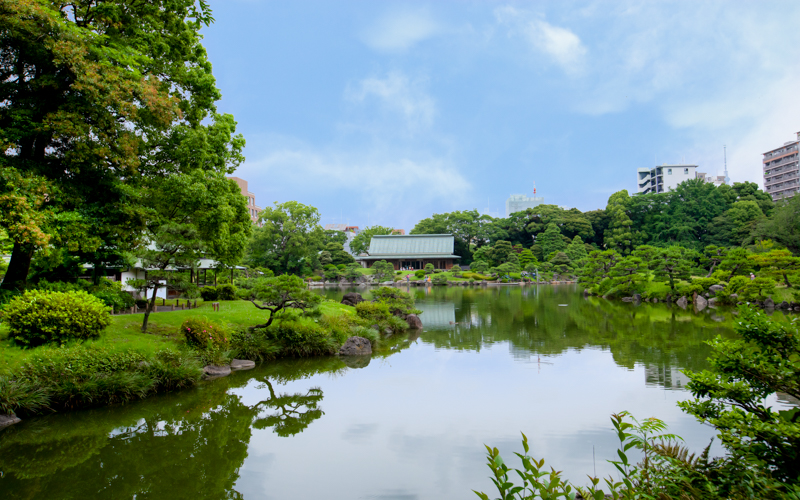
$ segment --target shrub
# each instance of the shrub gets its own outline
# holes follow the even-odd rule
[[[744,286],[740,288],[738,292],[741,299],[746,301],[750,301],[764,299],[765,297],[775,293],[775,283],[772,279],[765,277],[759,277],[748,281]]]
[[[381,287],[373,291],[373,295],[375,301],[388,305],[390,312],[394,315],[404,315],[421,312],[414,308],[415,300],[411,294],[395,288],[387,287]]]
[[[450,269],[450,272],[454,275],[460,274],[462,271],[461,267],[460,266],[456,264],[457,265],[453,265]]]
[[[200,289],[200,295],[204,301],[217,301],[219,296],[217,288],[213,286],[206,286]]]
[[[682,281],[676,284],[675,289],[676,295],[681,296],[692,297],[695,292],[699,294],[703,292],[703,288],[701,284],[697,283],[689,283]]]
[[[743,276],[734,276],[729,282],[726,290],[730,293],[736,293],[746,285],[748,284],[750,280],[749,277]]]
[[[99,299],[81,291],[59,292],[49,292],[38,290],[30,290],[10,301],[2,313],[4,321],[8,323],[11,336],[18,344],[31,347],[53,342],[62,344],[74,340],[80,341],[99,337],[101,331],[112,322],[107,306]]]
[[[291,321],[281,321],[267,329],[267,335],[281,343],[281,353],[286,356],[293,356],[300,357],[316,355],[332,354],[336,351],[337,345],[318,324],[307,324]]]
[[[237,298],[241,300],[250,300],[255,298],[254,292],[251,289],[239,288],[236,293]]]
[[[136,299],[135,301],[135,305],[140,309],[144,309],[147,307],[148,303],[149,302],[145,299]]]
[[[265,330],[236,329],[231,335],[230,344],[232,356],[239,359],[244,359],[258,361],[264,361],[273,359],[280,353],[281,349],[280,343],[268,336]]]
[[[196,317],[185,320],[180,327],[180,331],[184,336],[188,345],[200,350],[211,349],[218,347],[227,347],[229,343],[227,330],[203,317]]]
[[[381,331],[388,329],[394,332],[405,331],[408,327],[407,323],[402,319],[392,314],[388,304],[379,302],[368,302],[364,301],[356,305],[356,311],[358,316],[363,319],[365,323],[371,326],[376,324]]]
[[[418,270],[414,272],[414,276],[418,278],[422,278],[426,274],[424,270]]]
[[[434,271],[434,267],[432,263],[428,263],[424,266],[424,270],[425,274],[432,274]]]
[[[224,284],[217,287],[217,294],[218,300],[236,300],[237,296],[237,286],[230,284]]]
[[[442,274],[438,274],[432,278],[432,283],[436,285],[446,285],[448,281],[448,279],[446,275]]]
[[[691,281],[693,285],[694,284],[699,285],[703,293],[708,292],[710,287],[719,283],[719,281],[715,279],[710,277],[711,278],[696,278]]]

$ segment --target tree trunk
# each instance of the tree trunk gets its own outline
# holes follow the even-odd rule
[[[15,243],[12,252],[11,260],[3,281],[0,285],[0,290],[21,290],[26,284],[34,250],[33,244],[25,244]]]
[[[158,281],[156,279],[153,289],[153,294],[151,299],[145,310],[143,322],[141,330],[142,333],[146,333],[150,313],[154,310],[157,296],[157,291],[159,287]]]
[[[788,277],[787,273],[783,273],[783,275],[784,281],[787,287],[787,288],[791,288],[792,286],[788,279]]]
[[[718,263],[714,262],[711,267],[706,277],[706,278],[710,278],[713,273],[714,269],[717,264]]]

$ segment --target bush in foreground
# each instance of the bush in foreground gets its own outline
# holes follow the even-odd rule
[[[111,323],[111,319],[108,307],[99,299],[83,291],[53,292],[38,290],[30,290],[10,301],[2,313],[3,320],[8,323],[11,336],[17,344],[30,347],[51,343],[64,343],[77,340],[81,341],[100,337],[101,331]]]

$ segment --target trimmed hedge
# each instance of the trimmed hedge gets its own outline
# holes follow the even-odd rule
[[[11,336],[17,344],[30,347],[51,343],[64,343],[75,340],[81,341],[98,338],[101,331],[111,324],[109,309],[100,299],[82,291],[54,292],[39,290],[30,290],[8,302],[2,313],[2,319],[9,324]]]

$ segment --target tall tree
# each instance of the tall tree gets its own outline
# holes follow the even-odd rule
[[[3,173],[0,183],[0,204],[14,203],[15,213],[0,217],[0,223],[14,240],[12,259],[1,288],[12,289],[25,283],[34,251],[52,243],[91,253],[102,247],[128,247],[130,242],[137,243],[145,221],[137,194],[141,179],[174,171],[175,165],[159,164],[154,172],[140,158],[161,143],[162,135],[178,122],[197,127],[213,110],[219,96],[198,30],[213,21],[207,2],[191,0],[77,0],[71,3],[41,0],[0,0],[0,122],[0,163]]]
[[[143,268],[148,269],[147,278],[131,283],[139,288],[153,291],[143,319],[142,332],[146,332],[150,313],[154,310],[157,291],[170,276],[169,269],[192,267],[196,261],[203,257],[216,259],[221,265],[233,265],[243,256],[252,226],[246,206],[246,201],[235,182],[225,177],[225,172],[212,172],[197,169],[182,175],[173,175],[145,187],[143,197],[148,206],[145,240],[147,245],[139,251]]]
[[[609,218],[609,228],[605,231],[604,240],[607,249],[613,249],[624,255],[629,254],[634,245],[634,235],[632,231],[632,222],[628,212],[630,204],[630,197],[626,189],[612,194],[608,201],[606,211]]]
[[[679,246],[672,246],[658,251],[650,267],[654,270],[656,278],[666,278],[673,294],[675,293],[676,280],[687,279],[690,277],[691,263],[689,251],[685,247]]]
[[[794,256],[787,250],[776,249],[765,253],[755,255],[754,259],[756,263],[761,269],[761,273],[777,280],[782,280],[787,287],[791,289],[792,285],[789,279],[789,275],[796,275],[800,270],[800,258]]]
[[[372,236],[379,235],[391,235],[393,230],[392,228],[377,225],[375,226],[367,227],[359,232],[350,243],[350,250],[356,255],[368,253]]]
[[[773,211],[771,216],[758,222],[753,231],[753,235],[756,240],[770,239],[782,245],[796,255],[800,254],[800,196],[794,196],[788,200],[781,202]]]
[[[545,260],[549,258],[553,253],[566,250],[567,245],[565,243],[562,237],[559,227],[554,223],[550,223],[545,231],[536,241],[542,246],[543,255]]]
[[[479,214],[476,210],[466,210],[440,214],[435,214],[431,217],[422,220],[411,230],[410,234],[452,234],[454,238],[454,253],[462,257],[461,262],[467,264],[473,260],[471,245],[481,246],[490,240],[486,230],[487,226],[492,223],[491,217]]]
[[[336,242],[329,242],[325,247],[325,252],[326,250],[329,254],[330,261],[325,263],[331,263],[337,266],[341,264],[346,264],[354,263],[355,259],[348,253],[344,249],[343,245]],[[321,257],[319,262],[322,262]]]
[[[252,267],[267,267],[277,274],[290,273],[301,273],[312,268],[316,256],[324,241],[324,231],[319,224],[320,214],[316,208],[302,204],[295,200],[282,203],[275,202],[275,207],[268,207],[261,212],[259,219],[262,225],[254,229],[253,236],[249,244],[247,260]]]
[[[565,251],[570,260],[573,267],[580,268],[584,265],[588,257],[588,253],[581,237],[576,235],[571,243],[567,247]]]

